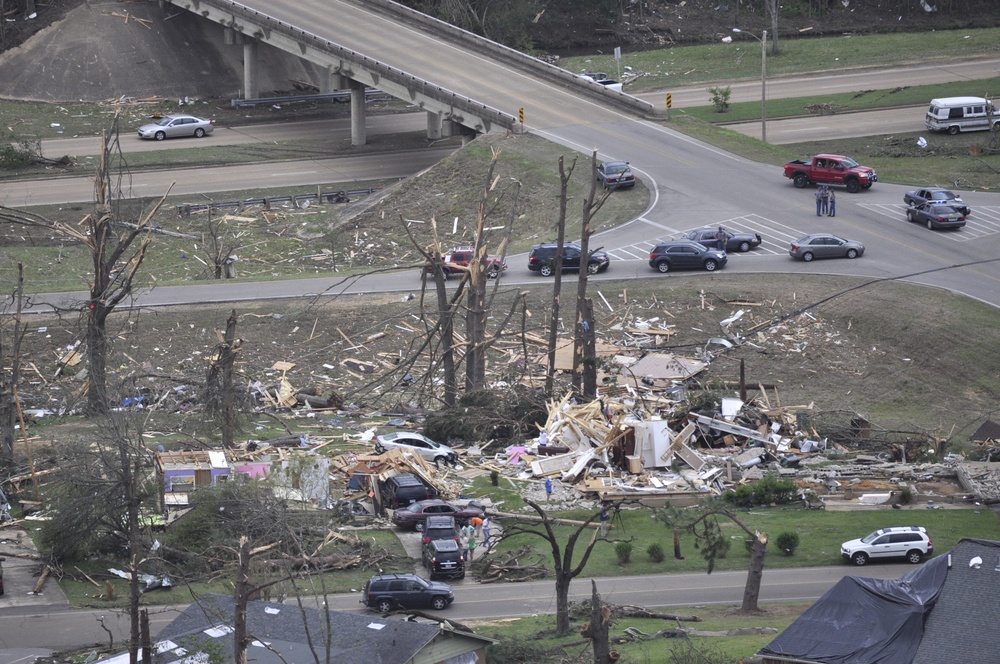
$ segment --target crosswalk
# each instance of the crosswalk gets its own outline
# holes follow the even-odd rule
[[[955,242],[966,242],[979,239],[991,235],[1000,233],[1000,207],[990,206],[973,208],[971,215],[966,218],[966,225],[960,229],[948,231],[932,231],[937,235]],[[907,221],[906,212],[907,206],[902,204],[862,204],[861,207],[905,224],[912,223]]]
[[[789,226],[756,213],[716,220],[700,225],[715,226],[721,225],[734,232],[760,233],[763,239],[761,246],[745,254],[730,251],[729,256],[739,259],[775,255],[787,255],[789,243],[813,231]],[[935,237],[944,238],[948,241],[965,242],[1000,233],[1000,206],[975,207],[966,221],[966,226],[955,231],[933,231]],[[681,234],[696,225],[686,225],[682,228],[674,229],[660,223],[649,223],[660,232],[656,237],[618,247],[603,247],[613,260],[648,260],[650,251],[657,243],[679,238]],[[907,206],[902,204],[859,204],[860,207],[893,220],[893,223],[908,224],[905,213]]]

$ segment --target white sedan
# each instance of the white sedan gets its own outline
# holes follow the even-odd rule
[[[415,453],[427,460],[436,463],[443,462],[453,465],[457,463],[457,454],[452,448],[432,440],[418,433],[406,432],[395,432],[377,436],[375,448],[378,453],[382,453],[389,449],[398,449]]]
[[[188,136],[200,138],[213,132],[215,121],[188,115],[166,115],[153,123],[141,126],[138,130],[138,136],[145,139],[162,140],[169,138]]]

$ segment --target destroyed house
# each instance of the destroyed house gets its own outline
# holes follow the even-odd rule
[[[213,486],[222,481],[228,480],[232,471],[230,463],[223,451],[183,451],[179,452],[160,452],[156,454],[157,469],[164,482],[164,508],[188,506],[188,494],[198,489]]]

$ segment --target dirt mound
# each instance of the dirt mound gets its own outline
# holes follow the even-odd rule
[[[242,85],[242,46],[223,44],[221,28],[190,13],[167,5],[163,10],[155,3],[124,3],[110,1],[81,4],[63,3],[50,12],[39,12],[38,24],[49,23],[47,27],[27,35],[36,24],[22,21],[17,34],[4,36],[12,41],[17,37],[28,37],[25,42],[0,54],[0,79],[5,82],[2,94],[6,98],[49,102],[96,101],[122,97],[210,98],[239,96]],[[293,81],[310,77],[305,63],[264,50],[261,72],[261,90],[289,90]]]

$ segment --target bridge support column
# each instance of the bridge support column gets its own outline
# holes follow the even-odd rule
[[[428,111],[426,115],[427,119],[427,138],[433,140],[442,138],[443,132],[443,121],[442,114],[437,112]]]
[[[365,85],[351,79],[350,84],[351,126],[351,133],[352,145],[359,146],[366,144],[366,128]]]
[[[252,39],[248,39],[243,46],[244,86],[244,98],[249,99],[253,99],[259,97],[259,41]]]
[[[329,93],[349,88],[351,80],[337,73],[333,73],[329,67],[325,76],[321,77],[320,86],[320,93]]]

